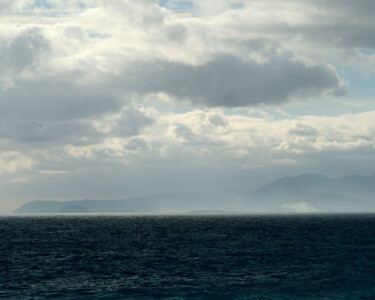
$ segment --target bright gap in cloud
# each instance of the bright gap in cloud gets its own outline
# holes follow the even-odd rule
[[[339,65],[335,65],[335,68],[340,76],[346,83],[350,97],[373,98],[375,89],[374,90],[375,84],[375,74],[369,71],[365,72],[363,70],[350,66]]]
[[[375,50],[367,49],[359,49],[359,52],[366,55],[370,56],[375,55]]]
[[[159,3],[160,6],[171,10],[177,13],[193,13],[196,8],[193,2],[189,1],[181,1],[165,0],[161,0]]]

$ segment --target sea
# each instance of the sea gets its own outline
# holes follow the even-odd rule
[[[341,215],[130,215],[0,216],[0,299],[375,299],[375,214],[347,214]]]

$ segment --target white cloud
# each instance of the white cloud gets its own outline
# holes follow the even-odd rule
[[[120,131],[109,129],[108,134],[112,136],[91,145],[72,145],[67,148],[69,154],[74,158],[105,159],[115,162],[118,157],[122,162],[125,158],[130,164],[141,165],[145,162],[173,161],[174,164],[188,160],[204,164],[221,162],[235,168],[254,168],[254,164],[260,168],[289,165],[305,165],[306,168],[310,168],[309,164],[316,164],[316,155],[335,155],[356,156],[358,152],[366,152],[374,155],[375,135],[375,112],[370,112],[352,115],[346,115],[335,117],[325,117],[307,116],[294,119],[268,120],[240,115],[225,115],[222,111],[214,109],[205,111],[201,110],[196,110],[182,114],[164,114],[154,115],[154,123],[150,126],[144,128],[133,137],[124,135]]]
[[[0,13],[20,12],[22,9],[28,5],[29,5],[35,1],[32,0],[2,0],[0,4]]]
[[[0,152],[0,163],[1,167],[0,171],[0,175],[12,173],[17,173],[31,170],[31,169],[35,163],[34,160],[16,151],[2,151],[4,152]]]

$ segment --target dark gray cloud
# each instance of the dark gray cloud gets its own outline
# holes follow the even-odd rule
[[[213,114],[208,117],[210,118],[208,118],[211,123],[216,126],[224,126],[228,125],[227,119],[226,121],[222,116],[221,116],[218,114]]]
[[[28,144],[33,147],[54,146],[54,147],[68,144],[77,145],[82,145],[91,144],[99,142],[103,135],[96,131],[90,122],[80,121],[70,121],[66,122],[62,121],[50,122],[46,121],[42,122],[34,121],[27,121],[8,119],[4,119],[0,121],[0,138],[11,140],[17,143],[21,143]]]
[[[148,145],[145,139],[140,138],[136,137],[129,140],[125,147],[128,150],[141,150],[148,149],[149,146]]]
[[[375,25],[375,22],[368,22],[364,21],[360,22],[354,20],[348,15],[346,20],[341,20],[331,23],[329,22],[317,25],[306,25],[298,27],[285,26],[284,30],[289,32],[290,35],[293,31],[297,35],[304,36],[304,39],[309,41],[309,42],[323,45],[325,44],[330,48],[344,49],[349,48],[356,48],[375,49],[375,34],[373,29]]]
[[[178,124],[174,129],[175,134],[179,137],[186,141],[192,141],[196,139],[196,135],[191,131],[189,127],[183,124]]]
[[[373,13],[375,10],[375,2],[372,0],[359,0],[355,1],[347,0],[332,0],[328,1],[324,0],[310,0],[310,2],[320,7],[329,9],[335,12],[335,15],[331,17],[335,18],[335,16],[339,17],[344,14],[351,14],[354,20],[362,21],[364,16],[373,19]]]
[[[7,140],[17,144],[27,144],[27,147],[35,148],[44,147],[55,147],[67,145],[88,145],[98,143],[104,138],[110,136],[117,136],[128,137],[139,134],[141,130],[155,122],[152,118],[147,116],[141,111],[129,105],[129,101],[121,97],[119,93],[100,83],[85,85],[74,83],[74,79],[80,76],[76,74],[72,74],[70,83],[65,79],[56,78],[35,80],[16,80],[14,86],[7,89],[0,89],[0,139]],[[108,116],[120,113],[120,117],[112,124],[110,132],[103,132],[94,126],[94,122],[101,122]]]
[[[21,119],[25,121],[38,120],[74,120],[96,116],[106,113],[116,111],[121,108],[122,104],[120,100],[115,96],[93,85],[87,86],[76,84],[73,82],[69,82],[65,79],[56,78],[49,80],[46,79],[42,80],[16,81],[14,88],[0,89],[0,117],[10,116],[16,119]]]
[[[139,110],[135,108],[129,107],[122,112],[121,117],[116,123],[112,131],[112,135],[123,137],[127,137],[139,134],[142,129],[153,124],[155,120],[147,116]]]
[[[327,66],[307,66],[301,62],[293,60],[285,56],[273,57],[263,64],[250,60],[245,60],[234,56],[224,55],[218,55],[204,65],[196,66],[163,61],[155,63],[145,63],[132,67],[135,69],[123,75],[123,86],[138,92],[163,92],[174,96],[180,99],[187,99],[193,104],[204,105],[212,107],[221,106],[228,107],[251,106],[262,104],[276,104],[285,102],[296,96],[303,97],[318,96],[327,92],[338,94],[345,94],[345,89],[341,84],[339,78],[334,69]]]
[[[319,135],[319,131],[315,128],[301,123],[296,123],[294,127],[288,131],[289,135],[294,136],[303,136],[307,137],[312,136],[317,136]]]
[[[0,139],[11,141],[18,144],[28,144],[28,147],[54,147],[68,145],[82,146],[99,143],[103,138],[111,136],[124,137],[130,137],[138,134],[145,128],[153,124],[155,120],[136,108],[114,95],[99,94],[93,90],[79,89],[75,86],[67,85],[65,89],[60,85],[51,85],[50,89],[37,88],[33,86],[23,85],[33,89],[32,93],[28,88],[23,89],[17,88],[1,91],[3,96],[0,100]],[[119,115],[114,120],[109,122],[110,130],[106,131],[100,130],[100,125],[96,128],[95,123],[101,123],[106,124],[106,116],[113,119],[115,115]]]
[[[20,72],[27,68],[31,68],[41,59],[42,55],[49,51],[49,44],[38,27],[34,27],[20,32],[18,35],[11,39],[0,39],[0,73],[13,73]]]
[[[360,0],[356,1],[344,0],[310,0],[302,2],[306,7],[306,19],[301,22],[283,22],[271,24],[265,23],[259,26],[256,30],[265,34],[280,34],[280,37],[291,36],[298,36],[303,43],[310,44],[318,44],[322,45],[324,50],[331,48],[366,48],[375,49],[375,34],[373,29],[375,25],[374,10],[375,12],[375,2],[371,0]],[[301,5],[302,1],[290,0],[282,1],[268,0],[263,3],[270,5],[277,4],[281,2],[288,3],[292,9],[294,4]],[[242,24],[249,30],[252,29],[245,24]],[[301,10],[296,12],[301,15]]]

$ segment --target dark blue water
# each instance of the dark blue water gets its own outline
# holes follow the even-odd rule
[[[120,299],[138,298],[149,299],[167,298],[175,299],[375,299],[375,215],[339,215],[333,216],[124,216],[0,217],[0,299],[7,299]]]

